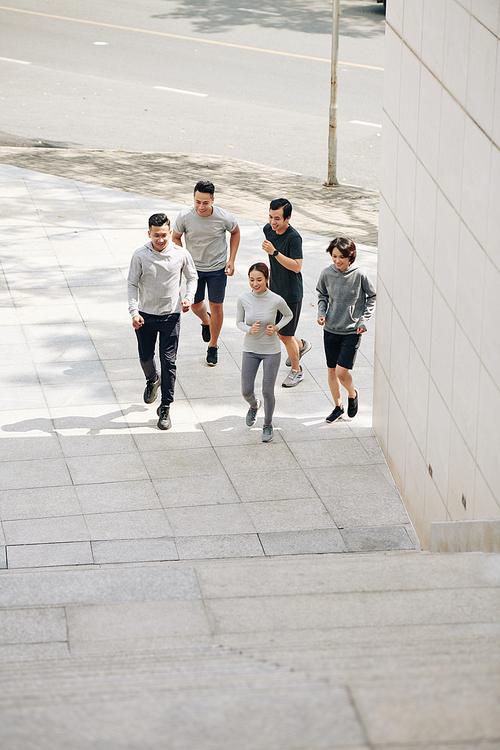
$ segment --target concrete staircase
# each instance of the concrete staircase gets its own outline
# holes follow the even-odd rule
[[[150,750],[316,750],[385,748],[467,749],[499,748],[499,605],[500,555],[444,555],[392,553],[376,555],[329,555],[266,559],[206,561],[82,570],[7,572],[1,578],[0,641],[0,747],[4,750]]]

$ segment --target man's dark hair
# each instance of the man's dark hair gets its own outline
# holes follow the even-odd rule
[[[207,193],[213,197],[215,190],[214,184],[207,180],[202,180],[197,182],[194,188],[194,192]]]
[[[337,249],[343,257],[349,259],[349,266],[355,261],[357,253],[355,243],[351,239],[340,237],[338,237],[333,239],[325,251],[332,256],[333,249]]]
[[[167,224],[170,229],[170,221],[165,213],[157,213],[150,216],[148,223],[149,229],[154,226],[156,227],[160,227]]]
[[[275,199],[271,201],[270,206],[270,210],[276,211],[283,207],[283,218],[286,219],[290,217],[292,213],[292,206],[289,200],[282,198],[278,198],[280,199]]]

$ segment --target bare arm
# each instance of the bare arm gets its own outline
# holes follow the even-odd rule
[[[225,271],[228,276],[232,276],[234,273],[234,267],[236,255],[239,247],[240,241],[240,231],[239,226],[236,226],[234,230],[230,234],[230,247],[229,258],[225,267]]]
[[[178,232],[173,231],[172,234],[172,242],[181,247],[182,247],[182,242],[181,237],[182,239],[182,234],[176,233]]]
[[[283,267],[295,273],[300,273],[302,266],[302,259],[295,259],[285,256],[278,252],[274,259],[279,262]],[[269,255],[273,255],[275,251],[275,248],[272,243],[268,240],[264,240],[262,246],[263,250],[269,254]]]

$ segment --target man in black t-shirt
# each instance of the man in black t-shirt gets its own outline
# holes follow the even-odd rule
[[[295,336],[302,305],[303,289],[301,270],[302,264],[302,237],[290,224],[292,209],[291,203],[286,199],[282,198],[271,201],[269,212],[269,223],[265,225],[263,231],[266,238],[263,243],[262,248],[269,256],[271,270],[269,288],[285,299],[293,314],[293,320],[280,330],[279,337],[284,344],[288,354],[286,365],[292,367],[283,383],[283,387],[294,387],[304,378],[299,359],[312,348],[310,343]]]

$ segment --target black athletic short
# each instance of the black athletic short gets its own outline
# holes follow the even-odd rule
[[[302,299],[298,302],[294,303],[287,303],[293,315],[292,320],[277,333],[281,336],[293,336],[296,330],[300,316],[302,303]],[[280,321],[283,316],[278,310],[276,317],[276,325]]]
[[[328,368],[334,368],[338,365],[347,369],[352,369],[354,365],[359,347],[361,342],[362,334],[349,334],[345,335],[332,333],[324,330],[324,346],[327,364]]]

